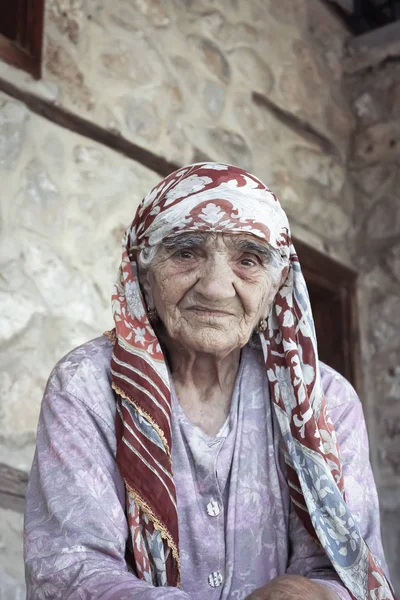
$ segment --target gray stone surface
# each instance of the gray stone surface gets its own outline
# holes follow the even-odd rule
[[[33,452],[35,430],[41,398],[47,378],[55,362],[73,347],[99,334],[111,325],[109,300],[119,258],[122,233],[133,217],[137,204],[149,188],[159,180],[158,176],[105,148],[51,124],[28,112],[23,106],[0,94],[0,105],[13,108],[2,112],[3,123],[19,132],[21,120],[14,117],[24,115],[19,151],[8,168],[2,167],[2,187],[8,192],[1,195],[0,210],[3,225],[0,240],[0,301],[2,308],[0,315],[0,392],[2,400],[0,411],[0,460],[29,471]]]
[[[203,91],[203,99],[205,107],[207,111],[210,116],[214,121],[218,121],[222,114],[225,106],[226,100],[226,96],[224,86],[214,81],[206,81]]]
[[[253,91],[258,91],[265,94],[269,94],[274,86],[274,78],[272,68],[255,52],[250,48],[237,48],[230,53],[230,60],[242,77],[246,85],[250,84]]]
[[[22,147],[25,120],[27,116],[27,110],[22,104],[11,101],[7,101],[3,99],[0,103],[0,169],[10,167],[19,154]]]
[[[398,44],[385,37],[388,30],[380,29],[375,36],[363,36],[351,45],[352,55],[347,58],[344,65],[348,72],[347,87],[357,118],[357,134],[353,141],[353,150],[350,160],[350,173],[356,192],[354,197],[358,230],[355,257],[360,269],[360,290],[363,300],[362,320],[361,325],[365,336],[364,371],[368,375],[369,383],[365,390],[365,399],[369,409],[371,432],[371,452],[378,478],[382,516],[382,528],[387,555],[395,589],[400,590],[398,567],[400,556],[400,381],[400,346],[398,333],[400,328],[400,181],[399,176],[400,154],[400,114],[395,102],[400,86],[400,69],[397,61],[383,61],[381,68],[375,67],[379,62],[398,51]]]
[[[353,127],[352,116],[343,95],[341,61],[346,33],[319,0],[233,2],[229,0],[200,1],[172,0],[120,0],[113,2],[78,0],[49,0],[46,13],[43,81],[36,83],[16,70],[0,65],[0,74],[19,86],[51,99],[61,106],[118,133],[164,156],[174,153],[174,160],[184,163],[198,145],[184,141],[176,151],[170,133],[195,125],[206,139],[208,129],[218,124],[222,129],[235,131],[235,107],[240,104],[243,91],[267,94],[275,104],[313,125],[346,154],[349,131]],[[251,127],[237,132],[251,148],[259,129],[256,120]],[[213,147],[202,150],[211,156]],[[135,109],[127,109],[126,98]],[[272,129],[280,129],[279,120]]]
[[[16,579],[10,576],[0,567],[0,600],[26,600],[26,590],[25,585],[22,579]]]
[[[160,132],[160,122],[154,107],[148,104],[144,98],[139,98],[135,99],[127,99],[125,103],[126,124],[129,130],[136,140],[141,138],[150,141],[157,139]]]
[[[195,53],[198,54],[201,61],[209,71],[224,83],[229,83],[231,76],[231,72],[229,63],[223,53],[213,41],[209,39],[201,37],[194,36],[188,40],[195,46]]]
[[[21,543],[23,528],[23,516],[19,513],[9,510],[0,509],[0,521],[1,525],[0,532],[0,600],[24,600],[26,596],[24,581],[24,572]]]
[[[207,137],[211,146],[213,149],[213,155],[217,157],[221,156],[223,160],[229,163],[239,165],[243,168],[250,171],[252,170],[252,166],[251,151],[243,137],[239,133],[226,129],[222,129],[221,128],[209,130]]]
[[[348,45],[347,50],[348,55],[345,61],[345,65],[347,72],[354,73],[374,66],[385,60],[396,58],[400,57],[400,23],[396,21],[372,30],[351,39]]]

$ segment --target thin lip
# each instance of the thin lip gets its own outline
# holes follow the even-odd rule
[[[232,313],[225,311],[218,310],[199,306],[190,306],[185,310],[189,310],[197,312],[201,312],[207,314],[219,315],[226,316],[232,316]]]

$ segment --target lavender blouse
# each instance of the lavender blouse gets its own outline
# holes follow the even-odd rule
[[[50,377],[42,404],[37,436],[37,445],[27,495],[25,530],[25,557],[28,600],[137,600],[240,600],[278,575],[289,573],[304,575],[330,587],[342,599],[350,600],[350,596],[341,584],[324,553],[307,533],[291,506],[278,430],[270,403],[268,387],[261,351],[247,347],[243,352],[228,419],[217,436],[209,436],[188,421],[173,391],[173,436],[172,457],[178,504],[182,589],[167,587],[157,588],[136,578],[127,568],[124,557],[128,529],[126,517],[124,484],[116,465],[115,400],[110,383],[111,342],[102,336],[76,349],[59,362]],[[322,363],[321,374],[330,413],[337,432],[344,472],[347,501],[369,546],[386,569],[381,543],[377,495],[368,456],[368,442],[361,404],[354,390],[343,377]]]

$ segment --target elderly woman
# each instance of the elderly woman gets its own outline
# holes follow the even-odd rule
[[[377,498],[369,462],[366,432],[360,403],[353,389],[340,375],[318,361],[314,326],[306,287],[291,239],[287,218],[275,196],[261,181],[243,170],[225,164],[203,163],[180,169],[161,182],[144,198],[124,239],[121,269],[112,300],[115,330],[76,349],[59,363],[49,379],[40,417],[36,450],[27,497],[25,553],[28,599],[169,600],[253,599],[276,600],[393,599],[381,546]]]

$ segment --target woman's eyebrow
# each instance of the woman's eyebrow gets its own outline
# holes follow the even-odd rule
[[[256,253],[266,258],[271,259],[271,250],[266,246],[250,240],[238,240],[232,239],[232,244],[234,248],[243,252],[247,252]]]
[[[163,240],[162,244],[165,248],[169,249],[173,249],[186,248],[190,246],[197,246],[205,244],[205,234],[199,233],[194,233],[192,234],[183,234],[167,238]]]

